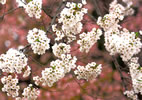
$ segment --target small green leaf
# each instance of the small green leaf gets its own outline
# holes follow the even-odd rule
[[[30,1],[34,1],[32,0],[26,0],[28,4]]]
[[[137,80],[137,81],[142,82],[142,80],[138,79]]]
[[[139,32],[135,32],[135,37],[138,38],[139,36]]]
[[[55,70],[56,66],[51,66],[53,70],[54,68]]]
[[[96,65],[91,68],[95,69],[99,66],[98,65],[97,63]]]
[[[40,40],[38,39],[34,40],[37,42],[40,42]]]
[[[140,66],[136,69],[141,70],[142,68],[141,66]]]
[[[105,15],[102,20],[104,22],[106,19]]]

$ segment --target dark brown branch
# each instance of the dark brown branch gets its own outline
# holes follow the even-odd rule
[[[18,51],[24,52],[26,52],[24,51],[32,45],[28,44],[23,48]]]
[[[52,19],[53,17],[49,14],[48,13],[45,9],[46,8],[42,8],[43,11],[46,15]]]
[[[103,16],[103,14],[100,8],[98,2],[99,4],[98,0],[92,0],[95,8],[98,15]]]
[[[118,62],[116,58],[117,57],[112,56],[113,58],[114,63],[117,70],[119,71],[122,82],[122,84],[126,91],[127,90],[128,90],[127,86],[125,82],[125,79],[120,68],[121,68],[121,67]]]

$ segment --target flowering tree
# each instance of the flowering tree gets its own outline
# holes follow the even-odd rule
[[[97,18],[91,15],[87,7],[87,3],[91,1],[91,0],[62,0],[56,1],[57,4],[55,8],[51,8],[43,4],[49,3],[45,0],[15,0],[14,2],[17,7],[7,11],[5,11],[6,7],[3,13],[0,17],[2,21],[6,19],[5,17],[9,14],[19,9],[23,11],[29,18],[34,20],[36,26],[39,22],[40,23],[38,27],[31,27],[33,28],[26,27],[30,30],[27,33],[27,44],[18,46],[18,48],[11,48],[5,53],[0,55],[1,82],[3,86],[2,89],[3,92],[17,100],[35,100],[41,95],[41,90],[50,91],[47,87],[54,87],[55,84],[66,76],[71,75],[75,80],[82,90],[86,91],[86,89],[80,84],[78,80],[82,80],[85,82],[92,80],[94,80],[99,76],[100,76],[104,66],[100,64],[93,61],[89,61],[84,65],[77,63],[83,58],[74,53],[77,50],[86,56],[89,52],[100,39],[103,38],[104,42],[103,44],[107,52],[109,52],[110,56],[113,60],[114,65],[119,73],[121,78],[124,89],[123,91],[126,96],[131,99],[136,100],[141,100],[142,90],[142,69],[139,63],[139,54],[140,54],[142,45],[141,40],[142,31],[132,32],[125,28],[121,24],[126,16],[127,17],[133,15],[135,11],[133,5],[133,0],[122,0],[121,2],[118,0],[114,0],[110,3],[108,8],[107,13],[103,13],[98,0],[92,0],[94,4],[96,9]],[[31,60],[41,67],[46,66],[41,71],[40,68],[35,70],[40,70],[40,74],[35,74],[34,65],[30,64]],[[40,58],[46,54],[50,54],[54,55],[54,58],[43,58],[45,61],[45,63],[40,62]],[[98,25],[91,26],[91,29],[85,31],[85,23],[95,23]],[[1,8],[4,8],[8,1],[4,0],[0,0],[0,3],[4,6]],[[97,100],[97,97],[93,95],[85,93],[93,99]],[[129,75],[129,76],[124,75],[123,72],[124,68]],[[118,56],[123,64],[123,66],[118,62]],[[23,88],[22,83],[27,83],[27,86]],[[5,45],[9,45],[8,40]],[[91,19],[91,21],[87,20],[85,19]],[[25,19],[19,19],[22,20],[27,20]],[[139,3],[141,1],[136,1]],[[28,24],[33,24],[29,22]],[[54,16],[52,13],[53,10]],[[59,90],[60,92],[63,90]]]

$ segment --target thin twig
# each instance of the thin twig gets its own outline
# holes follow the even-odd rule
[[[24,52],[28,47],[29,49],[30,45],[31,44],[28,44],[23,48],[18,51]]]
[[[1,16],[0,17],[0,18],[4,19],[4,16],[9,14],[13,12],[14,11],[15,11],[20,8],[24,8],[22,7],[16,7],[18,8],[14,8],[6,12]]]
[[[61,9],[63,4],[64,4],[63,0],[59,5],[58,9],[57,9],[55,14],[51,22],[51,23],[47,29],[47,33],[49,31],[51,27],[54,23],[56,19],[56,18],[60,12]]]
[[[90,17],[92,18],[90,19],[94,19],[92,20],[96,22],[97,20],[95,17],[88,13],[86,14]]]
[[[89,96],[93,98],[93,100],[96,100],[97,98],[90,94],[86,91],[88,89],[83,88],[80,84],[76,79],[74,75],[72,73],[72,76],[75,81],[83,91],[84,92]]]

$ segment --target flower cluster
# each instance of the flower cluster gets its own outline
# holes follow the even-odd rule
[[[112,55],[119,53],[123,60],[123,61],[127,61],[131,59],[132,56],[139,53],[140,51],[141,46],[142,48],[142,42],[141,44],[140,38],[136,37],[136,36],[135,32],[130,32],[126,29],[121,30],[123,31],[116,30],[112,29],[114,30],[110,30],[106,32],[105,33],[105,46],[106,48],[110,53]]]
[[[64,53],[61,57],[62,61],[62,64],[61,64],[64,69],[64,73],[67,73],[71,71],[71,69],[72,69],[76,68],[76,64],[77,58],[74,56],[73,58],[70,54],[64,55]]]
[[[62,63],[58,60],[55,61],[50,63],[54,64],[54,66],[52,66],[49,68],[44,68],[46,69],[42,71],[42,78],[40,80],[43,86],[44,85],[45,86],[46,85],[50,86],[48,87],[54,86],[52,85],[60,79],[64,77],[64,72],[63,68],[58,64]],[[35,81],[37,81],[35,79],[39,79],[38,75],[37,77],[34,78]],[[38,85],[37,82],[35,82],[37,85]]]
[[[40,92],[39,93],[38,89],[32,87],[34,86],[32,84],[28,84],[30,85],[26,88],[24,88],[23,93],[22,92],[23,97],[17,97],[16,100],[26,100],[24,99],[29,100],[36,100]]]
[[[33,1],[30,0],[30,2],[26,3],[25,0],[16,0],[16,2],[17,2],[19,7],[24,7],[26,12],[27,14],[28,12],[29,17],[34,17],[38,19],[41,17],[42,7],[42,0],[31,0]]]
[[[6,5],[6,0],[0,0],[0,3],[4,5],[5,3]]]
[[[93,28],[91,32],[85,33],[80,34],[80,39],[82,40],[78,40],[77,43],[80,44],[80,51],[83,52],[87,52],[85,53],[89,52],[89,49],[96,43],[98,39],[100,39],[101,34],[102,36],[102,31],[99,29]]]
[[[33,80],[34,80],[36,85],[40,85],[38,84],[42,83],[42,85],[48,85],[49,87],[54,86],[52,85],[60,79],[64,77],[66,73],[67,73],[72,69],[70,68],[75,68],[76,66],[75,64],[77,59],[75,58],[77,57],[73,57],[72,59],[71,55],[68,54],[66,55],[63,54],[61,57],[61,60],[57,59],[58,60],[53,61],[50,63],[50,67],[48,68],[44,68],[46,69],[42,71],[42,75],[41,79],[39,76],[34,77]]]
[[[74,71],[74,72],[77,77],[77,79],[86,79],[87,81],[90,80],[95,79],[101,72],[102,66],[100,65],[98,65],[94,62],[90,63],[89,63],[85,66],[80,66],[80,65],[76,68],[78,69]]]
[[[23,72],[21,71],[26,68],[25,67],[27,66],[27,63],[28,59],[27,58],[23,53],[18,51],[19,50],[14,49],[10,49],[5,53],[7,54],[4,54],[0,55],[0,68],[3,72],[10,73],[15,73],[15,72],[19,74]]]
[[[132,5],[132,1],[130,0],[127,2],[126,1],[126,0],[125,1],[125,3],[128,5],[126,7],[122,6],[122,5],[117,3],[117,0],[115,0],[110,4],[109,13],[110,14],[106,14],[103,18],[101,17],[98,18],[97,24],[99,25],[106,31],[110,29],[115,25],[118,24],[119,21],[124,19],[124,16],[131,15],[135,12],[134,11],[130,6]]]
[[[14,78],[13,79],[11,75],[7,76],[4,76],[1,80],[2,84],[4,85],[2,89],[3,92],[7,92],[8,97],[9,96],[16,97],[20,94],[18,92],[20,88],[17,84],[18,84],[18,81],[17,77]]]
[[[80,3],[76,4],[77,3],[73,3],[67,2],[66,7],[62,10],[60,14],[60,19],[59,17],[58,22],[62,24],[61,29],[57,29],[56,27],[58,26],[56,24],[52,26],[52,29],[55,33],[56,31],[57,38],[54,40],[58,40],[57,41],[62,39],[63,37],[67,37],[69,43],[70,42],[71,42],[76,39],[76,36],[75,35],[81,32],[82,28],[82,24],[81,21],[83,18],[84,14],[88,13],[87,12],[87,9],[81,7],[84,6]]]
[[[126,7],[122,6],[122,5],[117,3],[117,0],[115,0],[110,4],[109,13],[114,15],[114,16],[120,20],[123,20],[124,18],[124,16],[132,15],[134,12],[134,11],[131,7],[133,3],[132,4],[132,0],[122,0],[126,5]]]
[[[101,17],[98,18],[97,23],[99,25],[105,30],[103,31],[106,31],[113,27],[114,25],[118,24],[119,21],[117,20],[116,19],[114,15],[112,14],[106,14],[103,18]]]
[[[124,4],[125,2],[127,6],[125,7],[120,4],[117,3],[117,0],[115,0],[110,4],[109,13],[110,14],[106,14],[103,18],[101,17],[98,18],[97,24],[99,25],[106,31],[111,28],[114,26],[112,25],[118,24],[119,21],[124,19],[124,16],[132,15],[134,12],[135,11],[131,8],[132,2],[131,0],[123,0],[124,2]]]
[[[52,45],[53,53],[54,55],[60,58],[62,54],[65,54],[70,53],[70,47],[71,49],[70,45],[64,44],[66,43],[61,43],[59,44],[55,43],[53,47]]]
[[[103,18],[101,17],[98,18],[97,24],[99,25],[106,31],[113,27],[114,25],[118,24],[119,21],[124,19],[124,16],[131,15],[134,13],[134,10],[131,8],[132,2],[133,1],[129,0],[126,2],[126,0],[122,0],[128,5],[126,7],[122,6],[122,5],[117,3],[117,0],[115,0],[110,4],[109,13],[110,14],[106,14]]]
[[[45,32],[39,29],[35,28],[31,30],[29,30],[27,37],[28,42],[31,44],[32,49],[35,54],[37,54],[41,55],[45,53],[45,51],[49,49],[50,48],[49,44],[50,40],[49,37],[48,39]]]
[[[24,97],[22,98],[26,98],[28,100],[36,100],[39,94],[39,93],[38,89],[33,88],[31,83],[27,88],[24,88],[24,90],[22,94]]]
[[[42,5],[42,0],[32,0],[34,1],[30,1],[25,7],[26,14],[27,12],[30,17],[34,17],[35,15],[35,18],[39,19],[41,17]]]
[[[135,58],[132,58],[128,64],[129,66],[130,73],[132,80],[133,88],[135,93],[139,93],[139,91],[142,95],[142,68],[139,64],[138,62],[138,58],[137,57],[133,57]]]
[[[128,3],[126,7],[123,6],[117,3],[117,0],[115,0],[110,4],[109,13],[110,14],[106,14],[103,18],[101,17],[99,17],[97,23],[104,29],[105,33],[105,45],[106,49],[110,52],[111,55],[114,55],[118,53],[122,57],[123,61],[127,61],[131,59],[132,56],[139,53],[140,51],[141,46],[142,48],[142,42],[141,44],[140,38],[137,37],[135,33],[136,32],[130,32],[126,29],[124,27],[124,29],[117,23],[121,20],[123,20],[124,16],[129,15],[130,15],[134,12],[133,11],[130,7],[132,3],[132,1],[127,2]],[[123,1],[125,2],[127,1],[125,0]]]
[[[138,98],[134,91],[132,90],[130,91],[126,91],[125,90],[124,95],[128,95],[126,96],[134,100],[138,100]]]

